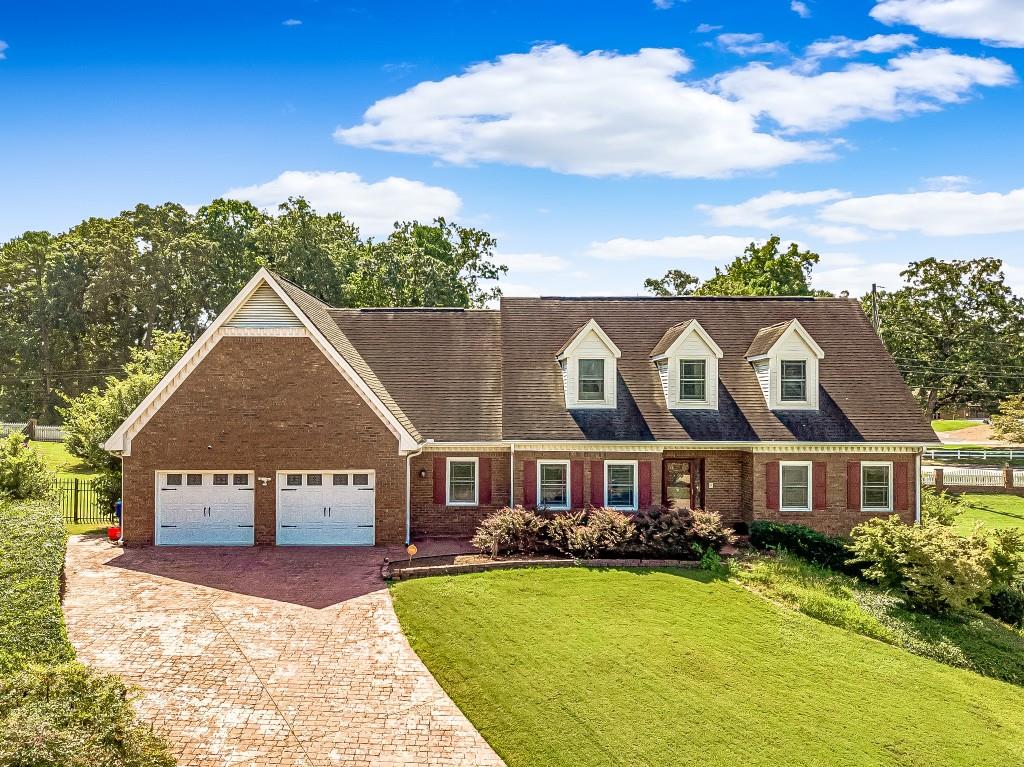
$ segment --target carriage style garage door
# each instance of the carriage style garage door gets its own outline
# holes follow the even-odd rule
[[[375,474],[371,471],[340,471],[279,472],[277,479],[278,496],[277,509],[277,543],[283,545],[373,545],[375,541]]]
[[[157,473],[156,545],[252,545],[254,541],[254,474],[248,471],[214,472],[161,471]]]

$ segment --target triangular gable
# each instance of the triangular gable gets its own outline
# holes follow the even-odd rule
[[[563,360],[570,356],[590,333],[594,333],[613,356],[617,359],[621,357],[621,352],[617,346],[603,330],[595,319],[591,319],[574,333],[563,345],[556,354],[556,359]]]
[[[130,456],[131,440],[142,428],[214,347],[223,335],[270,332],[308,336],[398,438],[400,451],[414,450],[420,442],[357,373],[350,364],[280,286],[272,273],[262,267],[176,364],[102,446],[105,450]]]
[[[772,355],[775,349],[793,335],[797,335],[810,350],[817,359],[823,359],[824,353],[821,348],[797,319],[792,319],[787,322],[761,329],[755,337],[748,349],[746,356],[748,360],[764,358]]]
[[[659,361],[675,355],[678,348],[682,346],[691,335],[697,335],[717,359],[723,358],[723,351],[704,329],[695,318],[686,323],[674,326],[669,329],[652,351],[652,360]]]

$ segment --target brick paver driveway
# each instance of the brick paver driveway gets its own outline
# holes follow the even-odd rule
[[[82,661],[121,674],[145,692],[138,704],[141,714],[171,741],[181,765],[438,765],[498,765],[502,763],[431,676],[407,644],[378,573],[384,549],[197,549],[118,549],[95,537],[75,537],[69,542],[64,605],[70,637]]]

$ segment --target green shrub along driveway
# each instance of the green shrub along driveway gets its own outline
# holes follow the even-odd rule
[[[579,569],[502,571],[400,582],[392,590],[398,616],[413,646],[441,684],[510,767],[533,765],[662,765],[694,763],[705,765],[1006,765],[1024,761],[1024,690],[935,662],[822,623],[772,603],[732,583],[698,572]]]

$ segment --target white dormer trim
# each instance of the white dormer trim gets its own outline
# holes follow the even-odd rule
[[[591,319],[576,332],[571,339],[555,357],[562,371],[565,401],[567,409],[614,409],[617,405],[617,361],[621,356],[621,351],[595,320]],[[604,400],[579,400],[579,366],[580,360],[601,359],[604,364]]]
[[[652,361],[657,366],[667,404],[670,409],[685,409],[718,410],[718,362],[723,356],[722,350],[696,319],[692,319],[664,353],[652,357]],[[683,400],[680,396],[682,360],[696,360],[703,361],[705,366],[705,398],[701,400]]]
[[[226,335],[293,335],[301,333],[313,342],[398,439],[400,451],[414,450],[418,445],[417,441],[283,290],[268,270],[261,268],[250,280],[176,364],[102,445],[105,450],[125,456],[131,456],[131,441],[216,345]],[[263,323],[243,322],[231,322],[238,317],[247,317],[246,313],[241,311],[258,292],[260,301],[269,298],[264,286],[270,287],[280,301],[298,322],[297,326],[289,327],[289,322],[281,323],[285,316],[275,308],[273,321]],[[255,324],[263,324],[267,327],[256,328]]]
[[[824,352],[798,320],[793,319],[786,330],[764,354],[747,357],[752,366],[770,410],[817,410],[819,406],[819,362],[825,357]],[[804,361],[806,371],[806,399],[799,401],[781,399],[781,370],[783,361]]]

